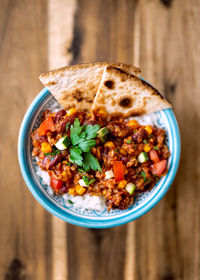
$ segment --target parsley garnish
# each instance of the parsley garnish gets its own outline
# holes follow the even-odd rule
[[[80,166],[82,166],[82,164],[83,158],[81,154],[82,154],[82,150],[77,147],[71,147],[70,150],[70,162],[75,163]]]
[[[99,163],[97,159],[89,152],[88,153],[84,153],[83,158],[83,160],[82,165],[86,172],[90,170],[91,169],[93,169],[95,171],[101,171],[101,168]]]
[[[96,180],[94,179],[90,179],[90,177],[88,177],[85,175],[83,175],[83,180],[87,186],[88,186],[94,182]]]
[[[80,122],[78,118],[76,118],[74,122],[75,123],[70,126],[70,137],[71,141],[70,154],[70,162],[77,164],[78,166],[82,166],[85,171],[90,171],[88,170],[93,169],[95,171],[99,170],[100,171],[102,170],[98,161],[90,152],[92,146],[93,148],[96,144],[96,140],[91,138],[96,138],[97,136],[97,131],[99,130],[100,126],[101,125],[88,125],[88,127],[85,123],[82,127],[80,124]]]
[[[71,204],[72,204],[74,203],[70,200],[67,201]]]
[[[91,124],[87,126],[86,125],[85,133],[87,134],[86,139],[87,140],[94,138],[98,137],[97,136],[97,133],[100,128],[100,125],[97,125],[97,124],[93,126]]]
[[[156,146],[154,146],[153,148],[154,150],[158,150],[160,149]]]
[[[125,142],[129,144],[131,143],[131,139],[130,139]]]
[[[148,142],[148,141],[144,139],[143,142],[145,144],[149,143]]]
[[[85,141],[84,141],[80,143],[79,143],[78,147],[84,152],[89,152],[92,146],[93,148],[96,144],[96,140],[87,140]]]
[[[44,153],[45,156],[51,155],[55,156],[53,155],[60,154],[60,150],[55,150],[55,151],[48,153]]]
[[[136,133],[136,131],[137,130],[133,129],[133,133]]]
[[[71,125],[70,130],[70,135],[71,141],[73,146],[75,146],[84,140],[86,136],[86,133],[84,132],[82,132],[82,128],[84,128],[80,126],[80,122],[78,118],[76,118],[73,125]]]
[[[66,163],[66,166],[70,166],[71,164],[70,163]]]
[[[115,152],[118,152],[119,150],[119,146],[116,150],[115,148]]]

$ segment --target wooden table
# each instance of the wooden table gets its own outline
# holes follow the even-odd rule
[[[1,76],[0,91],[0,208],[0,279],[7,280],[64,280],[100,280],[104,279],[125,280],[172,280],[177,279],[200,280],[200,124],[200,2],[196,0],[124,0],[93,0],[22,0],[1,0],[0,11],[0,72]],[[162,201],[148,213],[136,221],[123,226],[105,230],[86,229],[67,224],[48,213],[31,195],[22,178],[17,161],[17,138],[21,120],[30,103],[42,87],[38,79],[39,74],[49,69],[69,64],[103,60],[127,62],[141,67],[143,77],[156,86],[173,105],[180,127],[182,142],[182,155],[178,174],[170,190]]]

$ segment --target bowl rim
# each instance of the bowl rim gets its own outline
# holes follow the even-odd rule
[[[172,167],[170,172],[166,178],[164,184],[156,194],[156,195],[149,200],[142,208],[133,213],[128,214],[125,216],[118,219],[109,219],[104,221],[100,221],[90,220],[86,218],[81,218],[65,212],[58,208],[53,202],[49,201],[47,197],[41,195],[37,187],[37,185],[31,177],[30,172],[26,163],[26,156],[25,151],[24,144],[26,137],[26,132],[29,126],[29,122],[35,110],[43,98],[49,94],[49,90],[45,88],[39,92],[39,93],[34,99],[25,114],[20,128],[18,139],[18,159],[22,175],[25,182],[32,194],[41,205],[48,211],[52,214],[65,221],[66,222],[76,225],[89,228],[106,228],[118,226],[127,223],[136,219],[142,216],[153,208],[164,196],[169,189],[175,177],[179,165],[181,148],[180,135],[178,124],[172,109],[164,109],[165,113],[170,122],[170,128],[173,136],[174,144],[174,156],[171,162]]]

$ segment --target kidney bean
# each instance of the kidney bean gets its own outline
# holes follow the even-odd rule
[[[54,121],[56,122],[60,121],[61,118],[66,115],[66,111],[63,109],[61,110],[59,110],[54,117]]]
[[[51,168],[53,167],[62,160],[62,155],[60,154],[58,154],[54,156],[53,159],[52,158],[49,165],[49,169],[53,169]]]

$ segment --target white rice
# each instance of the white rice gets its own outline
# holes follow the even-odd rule
[[[74,196],[67,193],[63,195],[63,199],[65,200],[65,203],[68,207],[73,205],[73,207],[78,208],[82,210],[96,210],[103,211],[105,208],[105,199],[101,196],[90,196],[89,194],[85,194],[81,196]],[[144,116],[136,117],[132,117],[128,119],[134,119],[138,121],[140,125],[154,125],[156,122],[156,118],[155,114],[149,114]],[[50,177],[48,173],[48,172],[41,170],[38,166],[36,174],[40,177],[42,178],[42,183],[48,186],[47,192],[51,195],[53,195],[53,192],[50,186]],[[52,112],[56,112],[62,108],[57,104],[54,104],[49,108]]]

